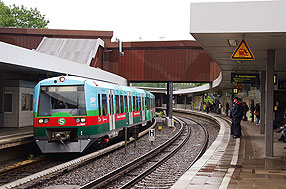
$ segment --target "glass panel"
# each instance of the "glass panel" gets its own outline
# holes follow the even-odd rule
[[[136,99],[134,95],[133,98],[133,111],[136,111],[136,100],[134,99]]]
[[[124,106],[123,97],[124,96],[120,95],[120,107],[121,113],[124,113]]]
[[[33,104],[33,95],[31,94],[22,93],[21,98],[21,111],[32,111],[33,109],[32,110]]]
[[[98,106],[99,116],[103,115],[101,113],[101,107],[100,98],[100,94],[98,94]]]
[[[107,98],[106,94],[102,94],[102,115],[105,116],[107,115]]]
[[[69,113],[74,116],[77,115],[86,115],[86,109],[84,91],[84,86],[80,85],[81,86],[61,86],[45,87],[41,87],[40,91],[39,106],[38,115],[41,116],[50,116],[58,112],[65,112]]]
[[[127,100],[127,96],[124,96],[124,100],[125,108],[125,112],[128,113],[128,107]]]
[[[13,104],[13,100],[12,102],[13,96],[12,94],[3,94],[5,95],[4,99],[5,97],[4,106],[4,112],[12,112],[13,108],[12,110]]]
[[[117,114],[121,113],[118,111],[120,110],[119,107],[119,96],[117,95],[115,96],[116,104],[116,114]]]

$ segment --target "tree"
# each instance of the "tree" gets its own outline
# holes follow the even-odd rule
[[[6,6],[1,0],[0,3],[0,26],[3,27],[8,27],[29,28],[46,28],[46,27],[49,22],[49,20],[45,18],[45,15],[41,15],[41,13],[36,9],[38,8],[32,8],[28,9],[22,5],[19,7],[14,4],[13,6]]]

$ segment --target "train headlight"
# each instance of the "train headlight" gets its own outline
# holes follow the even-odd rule
[[[40,124],[42,124],[44,121],[44,119],[39,119],[38,122]]]
[[[81,118],[81,122],[83,123],[87,121],[86,120],[85,118]]]
[[[75,121],[78,123],[80,123],[80,118],[75,118]]]
[[[46,119],[45,117],[44,122],[46,125],[49,121],[49,119],[47,118]]]
[[[63,77],[61,77],[59,78],[60,82],[64,82],[65,80],[65,78]]]

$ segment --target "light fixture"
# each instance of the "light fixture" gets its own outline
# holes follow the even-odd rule
[[[65,80],[65,78],[63,77],[61,77],[59,78],[60,82],[64,82]]]
[[[238,46],[237,45],[237,44],[236,40],[232,39],[228,39],[229,46],[234,47]]]

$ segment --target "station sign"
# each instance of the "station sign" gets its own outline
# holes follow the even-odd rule
[[[233,53],[231,57],[231,60],[254,60],[255,58],[253,54],[245,40],[242,40],[237,47]]]
[[[150,129],[149,132],[149,140],[152,144],[155,140],[155,129]]]
[[[231,73],[231,83],[246,84],[259,84],[259,74],[257,73]]]
[[[238,89],[237,88],[233,88],[232,91],[233,94],[237,94],[238,93]]]
[[[274,74],[274,78],[273,79],[274,81],[274,85],[277,85],[278,81],[277,83],[278,78],[277,74]]]

